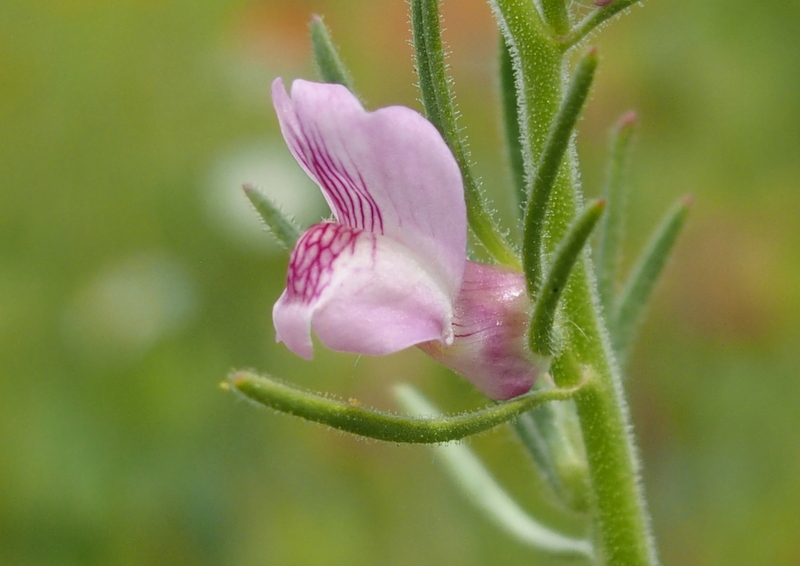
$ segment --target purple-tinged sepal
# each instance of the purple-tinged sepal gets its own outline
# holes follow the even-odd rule
[[[420,348],[436,360],[467,379],[486,395],[497,400],[507,400],[528,392],[538,377],[549,369],[550,359],[531,353],[527,347],[527,331],[531,305],[527,295],[524,277],[521,272],[504,267],[467,262],[463,283],[454,305],[454,340],[452,345],[446,346],[436,342],[423,343]]]

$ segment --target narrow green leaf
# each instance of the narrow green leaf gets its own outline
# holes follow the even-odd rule
[[[340,84],[348,88],[351,92],[355,93],[351,75],[344,65],[337,50],[332,41],[330,34],[321,17],[314,15],[310,25],[310,34],[312,46],[313,59],[322,82]]]
[[[552,430],[554,416],[551,405],[544,405],[536,409],[521,415],[511,423],[519,440],[535,465],[545,483],[549,485],[554,495],[564,504],[568,504],[569,496],[556,468],[555,457],[552,451],[553,446],[548,441],[545,430]]]
[[[252,185],[246,184],[243,188],[246,195],[253,205],[275,238],[287,249],[291,250],[302,232],[301,228],[290,218],[286,216],[274,202],[266,195]]]
[[[576,45],[600,25],[621,12],[635,4],[641,2],[641,0],[603,0],[594,2],[598,7],[576,26],[570,35],[564,39],[563,44],[564,50]]]
[[[412,39],[422,104],[426,116],[442,134],[449,146],[450,142],[445,135],[445,128],[437,90],[440,86],[434,71],[427,43],[424,5],[422,0],[411,0],[411,6]],[[445,77],[445,88],[447,88],[447,81]]]
[[[569,399],[579,391],[583,384],[569,389],[553,389],[531,393],[506,402],[495,404],[473,412],[454,416],[415,418],[389,413],[363,407],[356,401],[345,402],[322,395],[301,390],[266,376],[260,376],[248,371],[234,371],[223,385],[257,403],[273,409],[357,435],[385,441],[403,443],[438,443],[461,439],[490,429],[545,402]]]
[[[680,200],[666,215],[660,226],[656,229],[632,271],[618,299],[611,326],[612,341],[620,359],[624,360],[646,306],[687,218],[693,199],[688,196]]]
[[[597,66],[597,52],[592,48],[579,62],[549,133],[533,179],[530,198],[528,200],[524,223],[523,252],[523,264],[530,296],[535,297],[542,283],[542,267],[545,221],[551,193],[576,123],[586,100]]]
[[[472,174],[466,144],[457,125],[454,99],[446,72],[445,55],[441,37],[438,0],[411,0],[412,35],[423,105],[427,117],[437,128],[452,151],[460,168],[464,182],[468,221],[473,232],[489,253],[501,263],[516,267],[520,266],[519,258],[507,241],[488,210],[478,182]]]
[[[520,507],[498,483],[474,453],[463,442],[431,447],[441,458],[451,476],[472,502],[500,527],[523,543],[546,553],[563,556],[581,556],[592,560],[594,553],[593,546],[590,540],[569,537],[542,524]],[[439,411],[411,386],[403,385],[396,388],[396,395],[401,404],[409,411],[417,415],[436,415]]]
[[[563,492],[564,488],[556,471],[552,453],[543,432],[544,425],[534,418],[534,413],[541,412],[537,410],[524,413],[511,422],[519,440],[530,456],[545,481],[562,500],[564,499]],[[548,420],[552,419],[552,414],[548,411],[544,418]],[[539,409],[547,409],[546,405]]]
[[[589,237],[602,214],[605,206],[605,200],[596,200],[588,205],[575,221],[556,250],[554,260],[535,304],[529,332],[530,347],[533,352],[546,356],[554,355],[556,348],[554,330],[555,317],[559,302],[574,266],[582,254]]]
[[[518,437],[556,496],[565,506],[578,513],[586,512],[589,504],[588,485],[588,472],[580,437],[579,426],[573,405],[565,403],[543,405],[518,417],[511,423]]]
[[[598,229],[599,241],[596,265],[600,298],[606,313],[612,312],[620,259],[626,195],[626,180],[630,147],[638,118],[634,112],[629,112],[620,119],[612,133],[611,152],[604,197],[607,203],[606,212]]]
[[[501,34],[500,40],[499,57],[500,79],[502,94],[503,113],[508,154],[514,186],[516,190],[517,200],[520,207],[520,215],[524,211],[527,198],[527,185],[525,177],[523,148],[521,138],[520,125],[519,104],[516,79],[514,75],[513,62],[507,43]]]

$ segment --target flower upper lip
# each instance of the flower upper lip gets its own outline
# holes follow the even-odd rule
[[[280,78],[273,81],[272,92],[282,131],[292,153],[306,172],[320,187],[338,223],[388,236],[424,257],[425,261],[440,268],[456,291],[460,285],[466,256],[466,238],[467,224],[462,177],[455,158],[436,128],[422,116],[409,108],[393,106],[368,113],[344,86],[295,80],[289,97]]]

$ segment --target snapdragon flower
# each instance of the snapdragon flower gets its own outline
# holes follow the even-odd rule
[[[523,274],[515,270],[467,261],[467,222],[462,179],[456,160],[436,128],[416,111],[396,105],[368,113],[353,94],[343,86],[295,80],[289,96],[280,78],[272,84],[272,96],[282,132],[290,150],[304,171],[319,185],[335,219],[312,225],[298,240],[290,256],[286,288],[272,310],[277,339],[302,358],[313,357],[312,328],[322,344],[336,351],[373,355],[389,354],[415,345],[466,378],[489,397],[505,400],[527,392],[548,362],[528,351],[524,341],[530,310]]]

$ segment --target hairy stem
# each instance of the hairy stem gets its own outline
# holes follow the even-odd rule
[[[630,416],[625,402],[621,381],[601,313],[589,258],[584,255],[575,266],[562,300],[566,320],[563,351],[553,368],[553,376],[559,384],[575,380],[575,367],[596,374],[591,387],[577,399],[576,406],[585,445],[595,512],[594,522],[601,560],[610,566],[656,566],[657,558],[649,531],[646,508],[639,481],[636,451],[631,433]],[[532,133],[550,130],[562,97],[563,49],[555,48],[542,39],[529,12],[533,3],[522,0],[491,0],[515,61],[525,108],[521,130],[529,137],[527,164],[538,161],[543,143]],[[563,162],[552,191],[547,221],[548,248],[552,249],[561,240],[580,206],[583,198],[572,171],[576,167],[574,150],[569,150]]]

